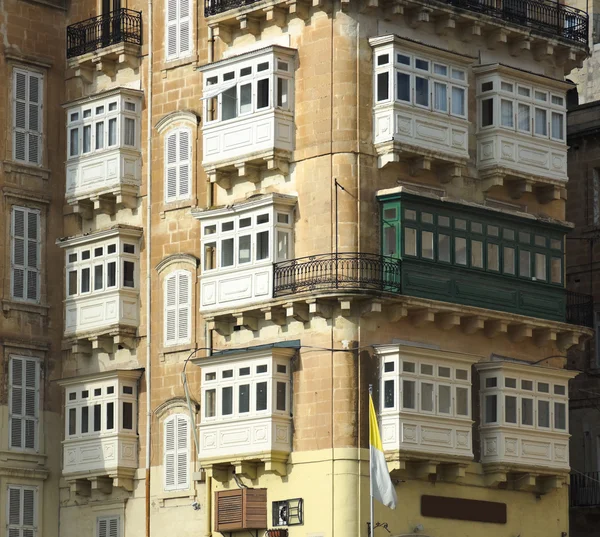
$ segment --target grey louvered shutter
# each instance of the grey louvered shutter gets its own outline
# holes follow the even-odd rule
[[[24,392],[24,415],[23,419],[24,423],[24,447],[28,449],[36,449],[36,440],[38,423],[38,393],[39,389],[38,384],[39,381],[38,364],[37,360],[30,360],[24,359],[25,381],[23,390]]]
[[[23,410],[24,392],[23,394],[24,359],[12,357],[10,363],[11,363],[10,376],[10,448],[23,448]]]
[[[41,164],[42,105],[43,83],[43,77],[36,73],[15,69],[13,75],[13,158],[18,161],[34,164]]]
[[[8,537],[34,537],[36,529],[36,491],[34,487],[20,486],[8,486],[8,518],[7,522],[8,532]]]
[[[25,299],[25,278],[26,270],[25,266],[26,262],[25,245],[25,210],[20,208],[15,207],[12,211],[12,298]]]
[[[39,297],[39,259],[40,237],[40,220],[38,211],[27,211],[27,254],[26,277],[27,283],[26,296],[28,300],[38,301]]]
[[[27,208],[13,207],[12,212],[12,254],[11,258],[12,282],[12,298],[20,299],[39,302],[40,236],[40,218],[39,211]]]
[[[39,364],[37,360],[20,357],[11,357],[10,382],[10,448],[37,449],[38,414],[39,398]]]

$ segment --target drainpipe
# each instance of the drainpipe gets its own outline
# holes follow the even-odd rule
[[[146,245],[146,365],[145,373],[146,388],[146,449],[145,472],[145,491],[146,537],[150,537],[150,506],[151,433],[152,410],[151,405],[151,285],[151,230],[152,186],[151,182],[152,144],[152,102],[153,34],[153,5],[152,0],[148,0],[148,53],[147,57],[148,65],[147,92],[147,153],[146,164],[147,180],[146,211],[146,227],[145,231]]]

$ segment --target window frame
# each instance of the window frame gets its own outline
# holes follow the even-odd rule
[[[187,270],[177,270],[166,275],[163,282],[164,291],[163,292],[164,321],[163,330],[163,343],[164,347],[188,344],[191,342],[192,320],[193,306],[192,308],[193,282],[192,273]],[[181,312],[183,308],[187,309],[186,333],[182,336],[180,331],[181,323]],[[187,291],[185,300],[182,304],[180,295],[182,278],[187,278]],[[173,318],[175,337],[169,339],[169,312],[174,312],[174,318]],[[174,281],[175,291],[175,303],[171,305],[169,298],[169,282]]]
[[[179,413],[171,415],[164,420],[163,429],[163,487],[165,491],[189,490],[190,486],[191,454],[191,429],[194,425],[188,414]],[[173,485],[168,484],[168,474],[169,468],[168,459],[169,455],[173,455]],[[180,423],[185,423],[185,445],[183,448],[179,446],[180,433],[179,429]],[[185,456],[185,481],[179,481],[181,460],[180,455]],[[168,449],[168,428],[173,422],[173,449]]]
[[[192,130],[186,127],[182,127],[167,132],[164,136],[164,197],[165,203],[171,203],[190,199],[192,188],[192,167],[193,159]],[[175,140],[175,157],[174,161],[170,161],[170,146],[171,140]],[[187,157],[182,155],[182,148],[185,146],[187,153]],[[182,177],[184,169],[187,174],[187,183]],[[174,179],[170,175],[174,169]],[[174,194],[170,193],[173,188]]]
[[[16,530],[19,537],[25,537],[25,531],[29,535],[36,535],[38,531],[39,505],[38,492],[38,486],[24,485],[8,484],[6,488],[6,535],[13,535],[12,530]],[[19,523],[11,522],[11,490],[19,493]],[[25,524],[25,514],[24,510],[25,500],[25,492],[31,492],[33,497],[32,506],[32,524]]]

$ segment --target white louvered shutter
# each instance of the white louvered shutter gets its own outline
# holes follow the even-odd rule
[[[178,272],[177,305],[177,332],[177,339],[180,344],[190,342],[190,325],[191,295],[190,291],[191,283],[191,274],[187,272]]]
[[[179,0],[167,0],[167,15],[166,19],[167,23],[166,32],[166,53],[167,59],[174,59],[178,57],[178,46],[177,39],[179,31],[178,26],[178,6]]]
[[[190,190],[190,131],[182,130],[179,133],[178,176],[178,199],[185,199],[189,198]]]
[[[41,164],[42,103],[43,77],[36,73],[15,69],[13,75],[13,126],[14,130],[13,137],[13,158],[18,161],[34,164]]]
[[[97,519],[97,533],[96,537],[119,537],[119,517],[101,517]]]
[[[38,302],[39,298],[39,263],[40,241],[40,216],[38,211],[25,208],[13,207],[12,214],[12,294],[12,298]]]
[[[37,449],[38,412],[39,388],[39,364],[37,360],[17,357],[11,357],[10,382],[10,448]]]
[[[166,279],[165,284],[165,335],[165,345],[171,345],[177,343],[177,332],[176,328],[177,324],[177,274],[173,274]]]
[[[8,537],[34,537],[36,529],[36,492],[33,487],[13,486],[8,486]]]
[[[165,462],[164,466],[165,476],[165,490],[179,490],[189,488],[189,482],[188,478],[189,472],[189,421],[186,415],[180,414],[169,417],[165,423],[165,443],[164,447],[165,455]]]
[[[179,0],[179,56],[182,57],[187,56],[191,50],[191,20],[190,16],[191,6],[191,0]]]
[[[165,189],[165,202],[175,201],[177,198],[177,148],[178,132],[175,132],[168,135],[166,140],[165,155],[166,166]]]

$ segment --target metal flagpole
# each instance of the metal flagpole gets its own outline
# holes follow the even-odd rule
[[[371,456],[372,458],[371,437],[371,416],[370,407],[372,400],[372,384],[369,384],[369,469],[370,491],[370,516],[369,537],[373,537],[374,527],[374,506],[373,491],[372,468],[372,463]]]

